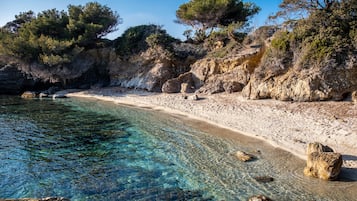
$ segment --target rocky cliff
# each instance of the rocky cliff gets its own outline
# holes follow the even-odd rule
[[[59,85],[65,88],[88,88],[94,86],[99,87],[108,85],[142,89],[155,92],[161,92],[162,85],[169,79],[176,77],[190,70],[190,65],[200,57],[204,56],[204,51],[198,48],[194,45],[182,43],[183,44],[176,44],[173,50],[160,46],[149,48],[124,58],[120,56],[111,48],[102,48],[87,50],[83,52],[74,59],[72,63],[62,66],[50,67],[35,63],[26,63],[20,60],[13,58],[4,56],[0,57],[0,87],[2,94],[17,94],[24,90],[24,88],[30,88],[36,83],[46,83]]]
[[[254,71],[251,76],[248,84],[244,87],[243,94],[246,97],[252,99],[258,99],[271,98],[286,101],[312,101],[335,100],[342,100],[351,95],[353,91],[357,90],[357,54],[353,51],[344,53],[342,56],[337,53],[333,53],[329,55],[324,55],[322,60],[308,60],[306,54],[309,50],[307,46],[297,50],[283,53],[283,54],[275,52],[274,48],[269,47],[264,56],[261,63]]]
[[[134,88],[145,89],[149,91],[161,92],[163,84],[168,80],[176,77],[183,73],[187,72],[190,68],[190,64],[192,64],[201,53],[197,49],[186,44],[178,44],[174,49],[174,51],[170,51],[162,47],[150,48],[145,51],[130,56],[129,58],[125,59],[116,58],[115,61],[109,64],[110,84],[113,86],[120,86],[128,88]]]
[[[19,70],[17,61],[12,59],[8,57],[0,56],[0,94],[17,94],[26,89],[27,88],[31,88],[35,85],[37,81],[36,79],[32,79],[31,76]]]

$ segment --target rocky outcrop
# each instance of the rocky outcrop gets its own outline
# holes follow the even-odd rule
[[[312,101],[335,100],[342,100],[353,91],[357,90],[357,53],[345,53],[343,61],[337,61],[339,58],[338,53],[325,56],[321,61],[311,60],[306,59],[306,52],[311,51],[306,47],[297,48],[286,52],[279,51],[269,46],[259,66],[253,72],[248,84],[243,88],[243,96],[252,99],[260,99],[271,98],[286,101]]]
[[[176,93],[180,92],[185,93],[190,93],[194,92],[195,89],[193,79],[193,74],[190,72],[186,72],[188,73],[181,74],[179,77],[171,79],[164,83],[164,84],[162,87],[162,92],[167,93]]]
[[[200,55],[197,53],[187,54],[183,52],[190,50],[190,46],[180,47],[177,46],[174,50],[169,50],[159,47],[149,49],[136,55],[133,55],[124,60],[118,59],[116,62],[109,65],[109,70],[111,85],[129,88],[138,88],[156,92],[160,92],[163,90],[168,93],[180,92],[182,82],[183,83],[192,83],[191,79],[191,75],[185,75],[184,73],[189,71],[189,65],[196,60],[195,56]],[[184,74],[180,77],[174,80],[170,80],[179,76],[180,74]],[[163,86],[169,79],[170,81],[163,87]]]
[[[337,179],[341,170],[342,164],[343,163],[341,154],[333,152],[333,151],[330,147],[322,145],[323,144],[317,143],[313,143],[308,145],[307,153],[308,155],[306,167],[304,169],[304,174],[307,176],[318,178],[325,180],[333,180]]]
[[[216,93],[225,92],[232,93],[241,91],[245,85],[249,82],[251,73],[257,65],[256,60],[260,60],[263,50],[261,46],[242,50],[239,54],[232,56],[228,56],[224,58],[205,58],[200,60],[196,62],[192,65],[191,71],[193,75],[194,83],[196,88],[200,88],[199,92],[203,93],[212,94]]]
[[[0,64],[0,94],[19,94],[25,88],[33,86],[36,82],[32,80],[27,78],[26,74],[20,71],[15,64],[9,63],[5,63],[7,64]]]

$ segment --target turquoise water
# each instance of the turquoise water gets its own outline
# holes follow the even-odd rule
[[[226,130],[213,127],[204,123],[187,119],[181,116],[170,116],[159,111],[132,108],[99,101],[82,99],[48,100],[23,100],[16,97],[0,97],[0,198],[13,198],[58,196],[78,200],[245,200],[253,194],[264,194],[276,200],[353,200],[356,196],[356,182],[325,182],[301,176],[304,162],[290,154],[267,145],[259,141],[241,136]],[[258,160],[247,163],[239,162],[232,154],[237,150],[253,152],[259,149],[256,153]],[[273,176],[275,181],[268,183],[260,183],[255,180],[257,176]]]

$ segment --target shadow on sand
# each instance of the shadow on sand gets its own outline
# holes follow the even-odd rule
[[[357,182],[357,169],[356,167],[352,168],[343,167],[341,170],[340,176],[339,177],[339,181],[348,182]],[[349,161],[353,161],[351,162],[357,163],[357,156],[347,155],[343,155],[343,160],[348,162]]]

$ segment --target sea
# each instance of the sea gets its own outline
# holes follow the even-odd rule
[[[35,99],[27,100],[14,96],[0,96],[0,199],[62,197],[72,200],[223,200],[247,200],[254,195],[264,195],[274,200],[357,200],[357,181],[343,179],[339,181],[329,182],[303,176],[304,161],[287,152],[261,141],[181,115],[174,115],[150,108],[139,108],[91,99],[79,98],[57,99]],[[240,162],[235,155],[238,150],[256,155],[256,159],[249,162]],[[270,178],[263,181],[258,178]]]

